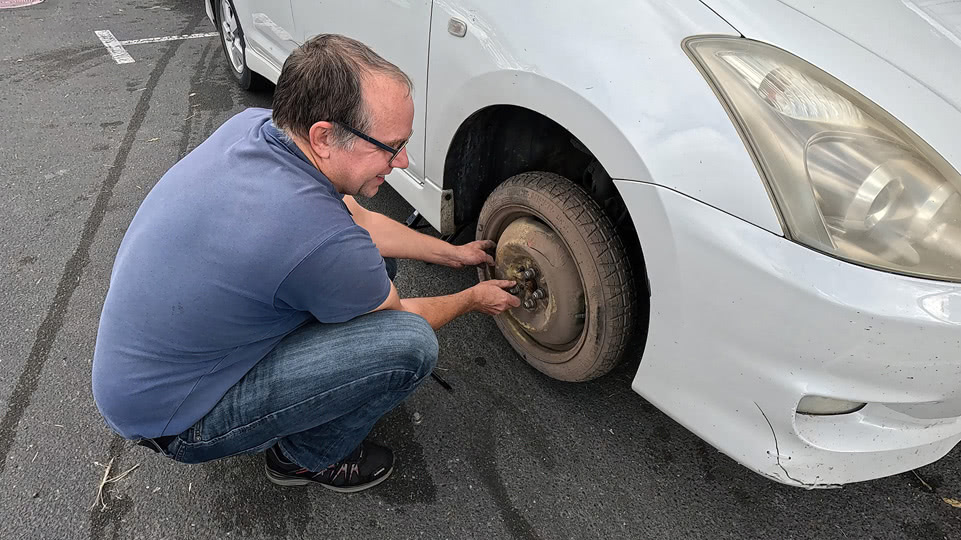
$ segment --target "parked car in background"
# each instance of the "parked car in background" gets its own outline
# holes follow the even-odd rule
[[[497,240],[497,266],[479,276],[518,279],[523,305],[495,320],[520,357],[550,377],[580,382],[603,375],[628,353],[642,357],[631,388],[667,414],[740,463],[776,481],[810,488],[854,482],[907,471],[941,458],[961,439],[961,175],[961,2],[940,0],[694,0],[614,2],[512,2],[501,0],[378,0],[328,1],[208,0],[208,12],[220,31],[231,71],[243,87],[278,78],[284,59],[298,44],[319,33],[339,33],[361,40],[409,74],[415,85],[414,135],[407,148],[411,167],[391,173],[388,182],[444,235],[471,226],[477,237]]]

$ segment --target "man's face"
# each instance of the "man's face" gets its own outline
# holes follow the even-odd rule
[[[395,168],[407,168],[409,164],[406,148],[391,159],[391,153],[366,140],[356,137],[350,150],[342,147],[332,147],[324,172],[339,191],[344,194],[371,197],[376,194],[388,174]],[[396,149],[411,136],[414,111],[412,98],[409,94],[405,85],[388,77],[374,75],[364,82],[363,91],[372,121],[371,129],[366,135]]]

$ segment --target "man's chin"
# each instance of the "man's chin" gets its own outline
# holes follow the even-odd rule
[[[357,195],[364,198],[370,198],[374,196],[378,193],[380,185],[379,184],[375,185],[368,185],[363,188]]]

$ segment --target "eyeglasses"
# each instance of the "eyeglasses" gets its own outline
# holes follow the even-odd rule
[[[340,122],[334,122],[336,123],[356,136],[366,141],[391,154],[391,156],[387,163],[392,163],[398,154],[403,151],[410,139],[410,136],[399,145],[396,149],[371,137],[364,133]]]

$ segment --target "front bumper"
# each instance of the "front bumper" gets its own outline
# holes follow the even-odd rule
[[[961,285],[906,277],[864,268],[823,255],[671,190],[639,182],[616,181],[639,234],[651,287],[651,317],[647,346],[632,387],[661,410],[740,463],[779,482],[814,487],[862,481],[907,471],[942,458],[961,438]],[[868,404],[857,412],[832,416],[810,416],[796,413],[799,401],[808,394]]]

